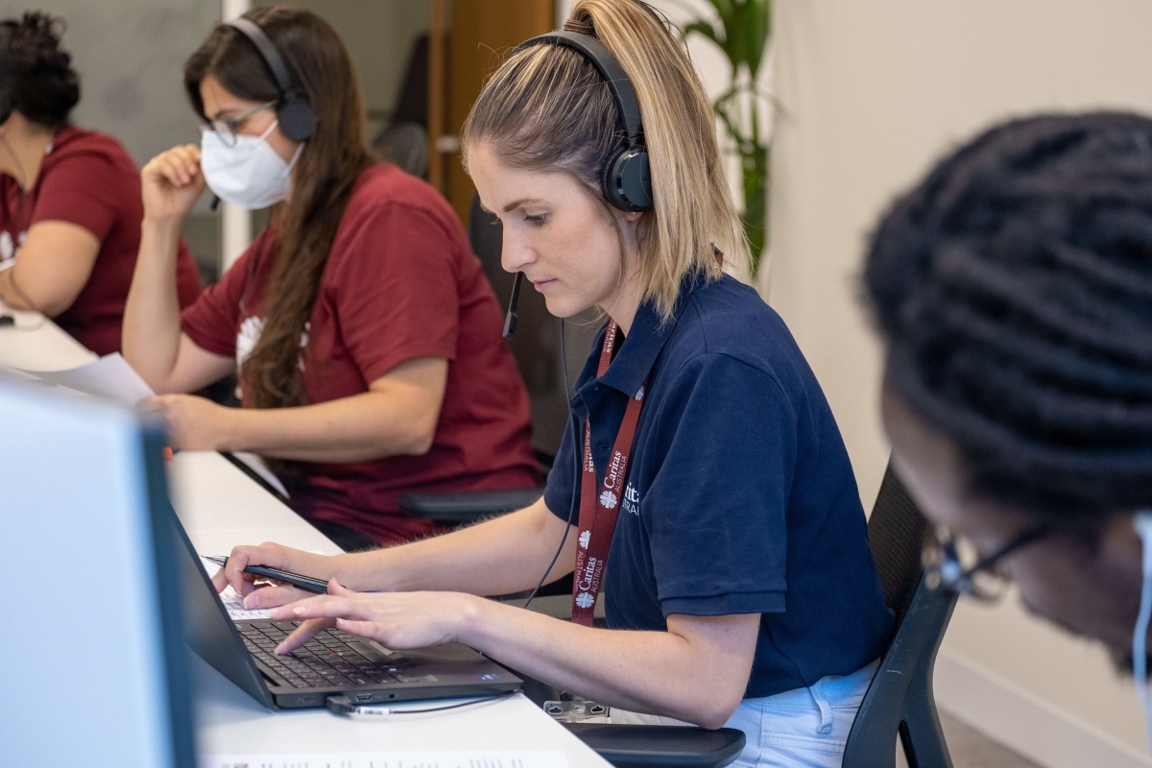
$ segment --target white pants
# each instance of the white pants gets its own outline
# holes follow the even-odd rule
[[[744,700],[725,725],[743,731],[747,737],[746,746],[733,766],[744,768],[837,768],[841,765],[847,738],[864,695],[879,665],[879,660],[845,677],[830,676],[823,678],[810,687],[792,690],[765,698]],[[685,725],[675,719],[612,709],[610,718],[612,723]]]

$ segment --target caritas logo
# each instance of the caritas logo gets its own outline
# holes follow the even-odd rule
[[[618,498],[614,492],[606,490],[600,494],[600,504],[606,509],[610,510],[615,508],[618,503]]]

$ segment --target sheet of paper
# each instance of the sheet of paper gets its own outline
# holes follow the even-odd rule
[[[107,355],[80,367],[54,371],[43,371],[19,368],[9,368],[18,374],[28,376],[88,395],[110,399],[132,405],[155,394],[150,387],[126,361],[119,352]],[[278,477],[270,471],[259,456],[249,453],[237,452],[232,455],[244,463],[285,497],[289,498],[289,493]]]
[[[568,762],[561,751],[509,750],[444,751],[422,750],[367,753],[306,754],[294,755],[202,755],[199,759],[199,768],[567,768]]]
[[[141,400],[155,395],[151,389],[118,352],[102,357],[88,364],[74,368],[55,371],[40,371],[15,368],[21,372],[66,388],[94,396],[134,405]]]
[[[242,620],[266,620],[270,618],[270,611],[266,609],[248,610],[244,606],[242,597],[236,593],[230,585],[220,595],[221,599],[228,611],[230,617],[233,621]],[[202,556],[200,561],[208,575],[212,576],[220,569],[220,565]]]

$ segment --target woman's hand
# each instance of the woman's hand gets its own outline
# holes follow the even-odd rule
[[[231,450],[230,436],[236,417],[236,409],[221,406],[203,397],[182,394],[159,395],[142,401],[137,406],[139,411],[159,414],[166,423],[169,445],[174,448],[189,450]]]
[[[221,592],[230,585],[240,594],[246,596],[245,607],[249,609],[270,608],[301,600],[311,595],[288,585],[256,588],[254,583],[258,577],[243,572],[246,567],[253,564],[327,580],[335,579],[338,569],[338,562],[347,556],[325,556],[294,549],[270,542],[255,546],[237,546],[231,551],[227,564],[212,577],[214,587]]]
[[[145,165],[141,173],[142,190],[145,219],[157,222],[182,221],[207,187],[200,166],[200,149],[194,145],[181,145],[160,153]]]
[[[307,620],[275,650],[280,654],[287,654],[303,645],[322,629],[334,625],[343,631],[377,641],[386,647],[399,650],[426,647],[458,640],[466,625],[476,621],[485,603],[484,599],[461,593],[441,592],[360,593],[344,588],[333,578],[329,583],[329,593],[273,609],[271,618],[278,621]]]

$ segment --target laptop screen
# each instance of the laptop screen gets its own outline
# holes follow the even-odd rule
[[[153,536],[153,509],[167,504],[161,435],[143,429],[132,411],[90,399],[54,393],[31,385],[0,380],[0,543],[0,580],[7,586],[5,598],[6,631],[0,634],[0,766],[114,765],[124,767],[192,768],[194,759],[184,648],[180,638],[178,597],[159,576],[156,562],[169,559],[170,536]]]

